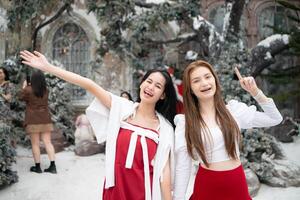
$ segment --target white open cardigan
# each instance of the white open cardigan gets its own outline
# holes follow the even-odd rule
[[[105,184],[105,188],[109,188],[115,186],[115,174],[114,169],[116,149],[116,143],[122,119],[125,120],[135,112],[139,104],[131,102],[124,98],[111,94],[112,101],[110,110],[95,98],[86,110],[86,114],[96,135],[97,141],[99,143],[106,141],[106,151],[105,174],[106,179]],[[154,160],[152,194],[152,200],[161,200],[162,198],[160,183],[162,181],[163,169],[168,159],[170,158],[171,174],[172,182],[173,184],[174,170],[174,130],[171,124],[160,114],[157,113],[159,121],[159,141]]]

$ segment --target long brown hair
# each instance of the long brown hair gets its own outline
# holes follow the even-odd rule
[[[237,145],[236,141],[239,141],[240,137],[240,132],[237,124],[230,113],[227,109],[225,104],[222,98],[220,82],[212,66],[208,63],[199,59],[198,61],[195,61],[188,65],[184,71],[183,80],[183,98],[185,114],[185,134],[187,145],[187,149],[190,156],[195,160],[194,149],[199,154],[204,164],[208,167],[209,165],[206,152],[205,151],[204,145],[206,141],[205,138],[205,131],[207,127],[200,113],[200,107],[198,99],[192,91],[190,83],[190,75],[196,68],[201,67],[205,67],[210,70],[215,79],[216,87],[216,91],[214,97],[214,103],[216,111],[216,120],[223,134],[224,139],[225,143],[225,147],[228,154],[231,158],[237,159],[236,146]]]

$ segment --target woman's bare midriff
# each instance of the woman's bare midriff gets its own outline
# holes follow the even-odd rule
[[[202,167],[206,169],[217,171],[222,171],[231,170],[236,168],[241,165],[241,164],[240,160],[228,160],[226,161],[211,163],[210,162],[209,167],[207,167],[203,164],[201,164]]]

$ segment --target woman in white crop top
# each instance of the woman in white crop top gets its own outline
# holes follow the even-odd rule
[[[226,106],[221,95],[221,86],[213,67],[207,62],[199,60],[188,65],[184,72],[183,78],[184,92],[183,96],[185,115],[177,115],[174,120],[176,125],[175,134],[175,157],[176,161],[175,176],[175,184],[173,196],[173,200],[184,200],[191,170],[192,164],[192,159],[200,158],[200,164],[195,180],[193,193],[189,200],[247,200],[251,199],[249,194],[245,175],[239,157],[239,152],[238,145],[240,141],[240,129],[245,129],[255,127],[265,127],[277,125],[282,121],[282,117],[275,105],[272,99],[266,97],[257,86],[253,77],[242,77],[237,68],[235,70],[243,89],[250,93],[262,108],[264,112],[257,112],[255,106],[248,106],[235,100],[230,101]]]

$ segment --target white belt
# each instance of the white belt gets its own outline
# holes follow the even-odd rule
[[[146,137],[152,140],[156,143],[158,144],[159,140],[158,134],[150,130],[145,129],[140,127],[134,126],[128,123],[122,121],[121,124],[121,128],[127,129],[133,131],[131,135],[129,147],[127,154],[125,167],[130,169],[131,167],[132,169],[133,160],[136,146],[137,138],[138,135],[141,136],[140,140],[142,148],[144,167],[144,171],[145,183],[144,181],[145,189],[145,200],[151,200],[151,193],[150,176],[149,163],[148,150],[146,141]]]

